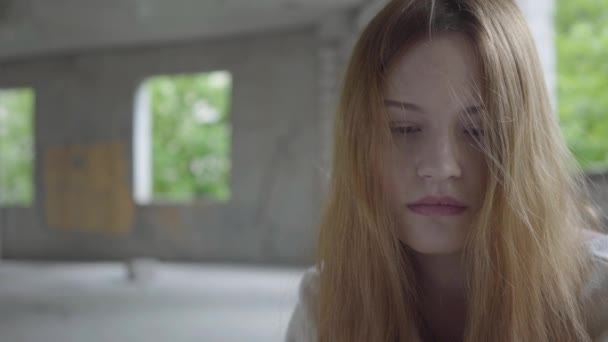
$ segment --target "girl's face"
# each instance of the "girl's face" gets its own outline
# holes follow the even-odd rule
[[[425,254],[447,254],[460,252],[474,216],[480,209],[485,188],[487,168],[478,140],[484,135],[479,117],[481,102],[477,85],[481,84],[479,67],[472,45],[464,35],[457,33],[450,33],[435,36],[432,41],[420,41],[398,60],[388,77],[384,96],[386,109],[388,113],[393,141],[390,164],[389,191],[394,201],[398,218],[400,222],[398,235],[401,241],[417,252]]]

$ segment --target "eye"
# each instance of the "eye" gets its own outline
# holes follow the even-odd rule
[[[480,137],[484,136],[484,132],[482,129],[472,128],[469,128],[465,129],[465,134],[467,134],[474,137]]]
[[[420,128],[419,128],[415,126],[395,126],[391,127],[391,132],[394,134],[404,135],[409,134],[407,135],[412,134],[418,132],[420,132]]]

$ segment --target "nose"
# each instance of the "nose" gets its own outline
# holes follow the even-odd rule
[[[459,159],[456,142],[448,135],[443,137],[438,137],[427,142],[427,145],[422,154],[417,170],[418,175],[420,178],[438,181],[442,181],[454,178],[458,178],[462,176],[462,171]]]

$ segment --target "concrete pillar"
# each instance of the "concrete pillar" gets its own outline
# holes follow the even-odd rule
[[[353,21],[353,14],[349,12],[339,12],[327,17],[319,24],[318,33],[320,44],[318,53],[319,71],[319,83],[320,121],[322,136],[320,169],[322,179],[320,188],[325,189],[330,172],[333,144],[333,132],[335,112],[338,104],[344,73],[352,47],[353,36],[356,31]]]
[[[362,31],[375,15],[387,4],[388,0],[367,0],[361,8],[358,14],[357,19],[357,27],[359,32]]]
[[[538,50],[548,88],[552,106],[555,113],[557,106],[557,84],[555,34],[554,22],[555,6],[555,0],[517,0],[518,4],[524,13],[527,19]]]

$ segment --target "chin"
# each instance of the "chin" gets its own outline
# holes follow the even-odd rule
[[[434,237],[422,236],[409,236],[405,233],[405,237],[400,238],[401,242],[414,252],[426,255],[447,255],[460,253],[464,247],[464,241],[461,239],[449,239],[451,238],[439,239]]]
[[[447,248],[443,246],[420,246],[422,247],[414,246],[413,247],[409,244],[407,244],[410,248],[410,249],[419,254],[426,255],[434,255],[438,256],[443,255],[449,255],[458,254],[462,251],[462,247],[456,248]]]

